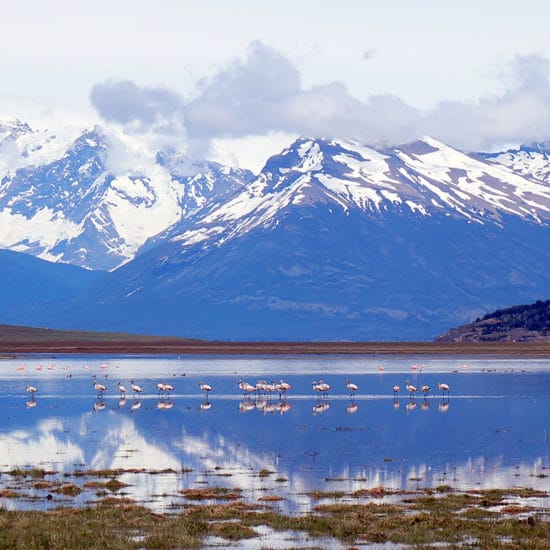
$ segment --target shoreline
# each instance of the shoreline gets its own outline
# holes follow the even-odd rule
[[[510,343],[492,343],[390,342],[233,342],[183,341],[179,339],[173,339],[148,337],[143,339],[76,341],[57,339],[45,340],[9,341],[0,337],[0,359],[26,354],[55,354],[148,355],[459,355],[546,358],[550,358],[550,342]]]
[[[221,341],[193,339],[179,337],[142,335],[118,333],[76,331],[6,325],[0,324],[0,357],[24,354],[94,354],[117,355],[423,355],[472,355],[550,358],[550,339],[541,339],[518,342],[509,341],[489,342],[397,341]]]

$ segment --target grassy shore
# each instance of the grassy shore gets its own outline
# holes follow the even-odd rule
[[[476,342],[472,343],[448,342],[221,342],[157,336],[146,336],[117,333],[105,333],[74,331],[64,331],[36,328],[0,325],[0,354],[6,356],[24,353],[43,353],[54,354],[69,353],[92,354],[145,354],[149,355],[160,354],[186,355],[191,354],[353,354],[428,354],[483,355],[529,357],[550,357],[550,342],[537,340],[526,342]]]
[[[492,549],[506,548],[547,549],[550,531],[547,512],[525,504],[513,504],[514,499],[541,496],[538,492],[526,489],[456,492],[445,486],[414,495],[401,494],[400,500],[391,504],[375,501],[387,493],[382,489],[366,494],[331,495],[318,492],[313,496],[324,502],[307,514],[291,516],[276,512],[268,506],[244,503],[235,492],[217,494],[215,503],[201,504],[186,504],[169,514],[157,514],[122,497],[105,497],[99,504],[83,508],[61,508],[49,511],[0,511],[0,549],[49,548],[126,549],[133,548],[168,549],[202,547],[210,537],[217,537],[218,544],[248,540],[258,537],[257,527],[267,527],[275,533],[285,531],[285,537],[306,533],[313,547],[323,547],[327,540],[338,540],[349,548],[357,544],[386,543],[405,544],[413,547],[443,545],[452,547],[465,546]],[[204,499],[213,500],[211,488]],[[359,500],[369,496],[374,498],[367,502]],[[263,543],[270,547],[269,540],[262,539]],[[201,495],[194,495],[193,500],[199,500]]]

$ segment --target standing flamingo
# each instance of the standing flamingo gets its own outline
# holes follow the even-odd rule
[[[405,386],[410,395],[411,398],[413,398],[415,393],[417,392],[417,388],[409,383],[408,379],[406,382],[406,386]]]
[[[134,383],[134,379],[133,381],[132,379],[130,384],[134,394],[138,395],[142,393],[142,388]]]
[[[349,381],[351,380],[347,379],[346,382],[346,386],[350,392],[350,396],[353,397],[356,392],[357,392],[359,388],[358,385],[355,384]]]
[[[199,384],[200,389],[205,392],[206,398],[208,398],[208,395],[211,390],[212,392],[212,387],[202,381],[200,381]]]
[[[277,392],[279,393],[279,397],[281,398],[291,389],[291,385],[283,380],[282,378],[279,383],[274,385]]]
[[[442,392],[442,393],[444,397],[446,391],[447,395],[448,397],[450,393],[450,388],[448,384],[444,383],[440,383],[439,382],[438,387]]]
[[[421,392],[426,400],[427,397],[427,393],[428,394],[430,390],[430,386],[428,385],[422,385],[421,388]]]
[[[34,399],[34,394],[38,391],[37,387],[27,384],[26,386],[26,390],[31,396],[32,399]]]
[[[125,396],[126,392],[126,387],[119,382],[118,383],[118,389],[121,395],[122,396],[120,397]]]
[[[106,391],[106,386],[102,384],[101,384],[94,378],[93,382],[94,388],[98,393],[98,396],[103,396]]]
[[[397,398],[397,396],[400,390],[400,386],[395,384],[393,388],[394,398]]]
[[[322,384],[314,380],[312,383],[313,390],[319,395],[322,393],[323,393],[323,389]]]
[[[322,380],[318,381],[320,382],[313,381],[312,384],[314,390],[320,394],[321,394],[326,397],[327,396],[327,392],[331,389],[330,385]]]

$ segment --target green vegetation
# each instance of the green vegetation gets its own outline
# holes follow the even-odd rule
[[[507,502],[511,497],[544,496],[540,492],[529,490],[457,492],[442,487],[439,491],[408,497],[395,503],[361,502],[338,502],[339,497],[354,498],[353,494],[333,492],[311,494],[317,498],[333,498],[334,502],[316,506],[312,512],[297,516],[284,515],[268,507],[247,504],[240,500],[218,504],[183,505],[179,512],[172,514],[157,514],[124,498],[105,497],[97,506],[78,509],[63,508],[45,512],[0,510],[0,549],[46,548],[50,549],[81,548],[114,550],[138,548],[151,549],[174,549],[202,547],[207,536],[217,536],[228,541],[245,540],[257,536],[256,526],[267,526],[277,531],[288,530],[307,533],[313,537],[332,537],[349,545],[369,543],[389,543],[419,546],[449,545],[453,547],[466,546],[485,548],[519,548],[540,549],[547,548],[549,525],[547,512],[527,505],[508,504],[500,509],[489,509]],[[239,489],[211,488],[208,493],[225,497],[229,494],[241,494]]]

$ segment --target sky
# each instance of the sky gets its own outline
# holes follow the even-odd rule
[[[495,150],[525,142],[550,140],[550,4],[545,0],[517,1],[365,0],[279,0],[275,1],[239,0],[96,0],[87,3],[70,0],[0,0],[0,115],[23,118],[36,127],[101,124],[114,125],[129,135],[146,136],[154,142],[186,148],[192,154],[226,156],[226,161],[256,170],[269,154],[273,154],[297,135],[349,139],[365,143],[398,144],[428,135],[464,150]]]

